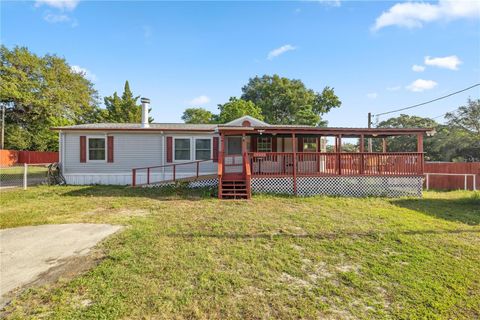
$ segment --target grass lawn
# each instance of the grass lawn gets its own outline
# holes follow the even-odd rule
[[[256,196],[250,201],[222,201],[194,192],[148,190],[117,187],[40,187],[4,192],[0,194],[1,228],[52,223],[90,222],[122,224],[128,227],[98,246],[105,256],[93,269],[71,280],[62,280],[55,284],[28,290],[7,307],[7,318],[89,318],[93,319],[136,318],[283,318],[330,318],[337,319],[406,318],[478,319],[480,315],[480,193],[460,191],[452,192],[426,192],[423,199],[344,198],[322,197],[305,198]]]
[[[15,181],[22,182],[24,177],[24,168],[22,164],[18,166],[4,167],[0,167],[0,187],[3,183],[7,183]],[[46,178],[48,170],[48,167],[44,165],[28,165],[27,168],[28,179],[33,179],[33,178],[37,179]]]

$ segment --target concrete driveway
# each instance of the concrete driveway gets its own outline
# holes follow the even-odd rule
[[[23,287],[36,282],[51,270],[56,270],[56,275],[61,276],[61,268],[72,259],[87,255],[91,248],[106,237],[118,231],[123,227],[104,224],[60,224],[58,225],[49,225],[31,226],[0,230],[0,307],[4,306],[10,299],[9,292],[17,288]]]

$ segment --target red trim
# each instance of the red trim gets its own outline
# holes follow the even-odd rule
[[[166,162],[169,163],[173,162],[173,139],[171,136],[167,136],[169,137],[166,137]]]
[[[219,154],[219,137],[213,137],[213,162],[218,162]]]
[[[107,139],[107,149],[108,147],[107,154],[107,162],[109,163],[113,163],[114,161],[114,137],[112,136],[108,136]]]
[[[86,161],[86,136],[80,136],[80,161],[81,163],[85,163]]]

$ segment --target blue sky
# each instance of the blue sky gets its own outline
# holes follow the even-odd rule
[[[41,0],[37,1],[1,1],[1,42],[8,47],[25,46],[38,55],[53,53],[63,57],[78,70],[85,70],[102,97],[123,89],[124,81],[128,79],[135,94],[151,98],[155,122],[179,122],[184,108],[198,105],[216,112],[218,103],[226,102],[230,96],[238,96],[251,76],[276,73],[286,77],[300,79],[310,88],[320,92],[327,85],[333,87],[344,105],[325,116],[331,126],[365,126],[368,112],[377,113],[425,101],[463,88],[480,81],[480,2],[457,1],[411,2],[309,1],[293,2],[198,2]],[[435,117],[464,104],[468,97],[480,98],[479,87],[453,97],[405,113]]]

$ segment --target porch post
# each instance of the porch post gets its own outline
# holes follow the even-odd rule
[[[220,133],[220,142],[221,140],[220,147],[220,151],[221,163],[219,159],[219,162],[222,166],[222,171],[223,175],[225,174],[224,169],[225,171],[224,163],[225,145],[225,135],[224,133]]]
[[[242,157],[243,161],[248,161],[247,157],[246,142],[246,134],[244,133],[242,133]],[[242,170],[245,171],[245,163],[243,163]],[[246,173],[247,172],[243,172],[245,176]]]
[[[360,174],[364,174],[364,134],[361,134],[360,139],[360,159],[359,168]]]
[[[387,151],[387,142],[385,137],[383,137],[382,140],[382,149],[383,153],[386,153]]]
[[[341,144],[341,135],[342,134],[338,135],[338,144],[337,153],[337,162],[338,174],[341,175],[341,149],[342,151]]]
[[[297,157],[296,150],[297,150],[295,133],[292,133],[292,140],[293,158],[293,189],[294,195],[297,195],[297,181],[296,177],[297,173]]]
[[[420,164],[419,169],[419,174],[423,175],[424,171],[424,160],[423,137],[423,133],[419,133],[418,135],[417,133],[417,151],[419,154],[419,160]]]
[[[423,147],[423,133],[422,135],[421,133],[417,135],[417,151],[418,153],[422,153],[424,152]]]

